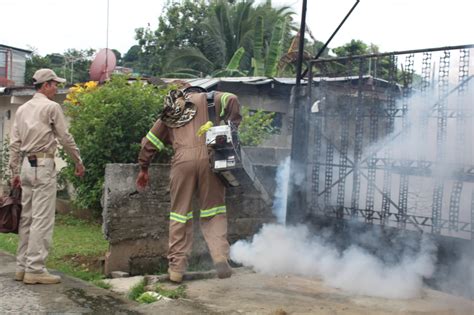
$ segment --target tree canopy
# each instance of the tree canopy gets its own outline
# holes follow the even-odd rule
[[[277,62],[282,51],[288,48],[291,41],[292,13],[289,7],[274,8],[271,1],[256,5],[253,0],[229,1],[220,0],[202,1],[172,1],[164,8],[164,13],[159,19],[158,29],[142,28],[136,29],[136,38],[140,47],[139,56],[141,71],[152,75],[195,76],[214,75],[234,73],[238,75],[265,72],[273,74],[269,71],[261,71],[261,60]],[[268,64],[267,69],[276,69],[276,66]]]
[[[26,60],[25,81],[26,84],[33,84],[32,77],[35,71],[42,68],[50,68],[54,70],[58,76],[66,78],[68,83],[72,84],[76,82],[84,82],[89,80],[89,69],[93,55],[95,54],[95,50],[91,49],[84,50],[68,49],[62,54],[57,53],[49,54],[43,57],[34,52],[29,59]],[[121,54],[117,51],[119,55]]]

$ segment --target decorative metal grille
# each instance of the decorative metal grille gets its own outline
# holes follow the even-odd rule
[[[309,105],[313,109],[310,115],[309,169],[313,171],[308,179],[310,198],[309,210],[314,214],[332,216],[374,224],[388,225],[402,229],[415,229],[427,232],[462,238],[473,239],[474,231],[474,120],[474,81],[472,73],[474,68],[470,61],[473,45],[316,60],[310,62],[311,68],[308,85]]]

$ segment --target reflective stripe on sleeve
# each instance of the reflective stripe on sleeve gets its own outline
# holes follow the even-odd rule
[[[204,209],[200,211],[200,217],[209,217],[214,216],[218,214],[222,214],[226,213],[226,207],[224,204],[223,206],[219,206],[212,208],[208,209]]]
[[[146,136],[146,137],[151,143],[155,145],[156,148],[160,151],[165,148],[163,142],[150,131],[149,131]]]
[[[224,114],[225,109],[227,106],[228,99],[229,97],[235,95],[231,93],[224,93],[221,97],[221,111],[220,115],[221,117],[225,115]]]
[[[188,212],[186,216],[182,215],[179,214],[174,212],[170,212],[170,220],[177,221],[177,222],[185,224],[188,221],[193,219],[193,215],[192,211],[190,212]]]

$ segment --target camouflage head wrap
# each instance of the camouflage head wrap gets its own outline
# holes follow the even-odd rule
[[[170,90],[168,94],[165,98],[164,106],[163,110],[161,114],[161,119],[166,126],[170,128],[178,128],[183,126],[193,119],[196,113],[197,108],[195,104],[189,101],[187,95],[180,90]]]

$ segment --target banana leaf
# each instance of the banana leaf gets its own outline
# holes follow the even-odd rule
[[[264,56],[263,30],[263,16],[258,16],[256,20],[255,30],[254,47],[254,56],[253,60],[254,70],[254,76],[263,76],[265,71]]]

